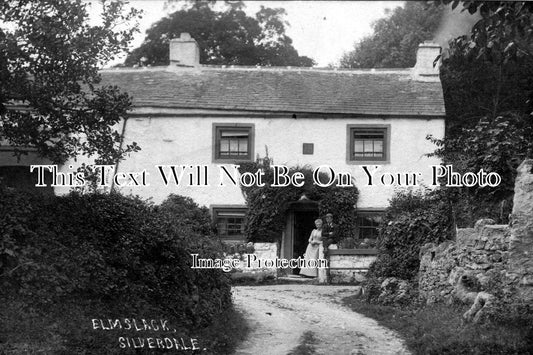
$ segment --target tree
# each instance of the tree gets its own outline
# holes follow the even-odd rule
[[[23,147],[34,147],[40,155],[58,164],[79,155],[96,156],[97,162],[110,163],[119,160],[126,154],[140,148],[134,143],[121,147],[121,135],[113,126],[124,119],[131,104],[131,98],[116,87],[96,85],[101,81],[98,71],[102,64],[112,59],[117,54],[126,49],[136,26],[121,31],[118,27],[137,17],[139,12],[133,9],[126,11],[122,0],[102,1],[101,25],[89,25],[88,4],[81,0],[12,0],[0,2],[0,138],[16,148],[15,153],[19,156],[24,153]]]
[[[461,2],[463,6],[463,11],[467,11],[471,14],[479,12],[481,18],[474,26],[470,37],[464,37],[458,40],[469,45],[463,47],[464,53],[473,53],[479,57],[483,57],[487,60],[495,62],[505,62],[523,57],[531,57],[533,53],[533,3],[524,1],[519,2],[499,1],[445,0],[441,0],[436,3],[452,4],[452,8],[456,8]]]
[[[495,118],[506,112],[514,112],[525,117],[533,110],[533,103],[530,99],[532,94],[533,82],[533,58],[529,57],[516,58],[516,60],[501,61],[491,61],[472,52],[470,46],[463,36],[451,41],[447,57],[443,59],[440,70],[447,115],[447,135],[455,137],[462,128],[473,128],[482,117],[488,117]]]
[[[133,50],[125,60],[125,65],[130,66],[140,63],[142,57],[142,64],[157,65],[169,65],[169,39],[177,37],[183,32],[188,32],[198,42],[200,49],[200,62],[206,64],[283,66],[311,66],[315,64],[313,60],[304,56],[299,56],[296,50],[292,45],[292,39],[285,34],[286,23],[283,19],[286,10],[261,7],[254,18],[247,16],[242,9],[244,5],[240,2],[227,4],[224,11],[215,11],[211,2],[197,2],[190,8],[177,11],[155,23],[147,32],[146,38],[141,46]]]
[[[533,83],[532,28],[533,18],[532,14],[533,4],[524,2],[481,2],[463,1],[463,11],[480,14],[480,19],[473,27],[470,36],[461,36],[451,41],[448,52],[444,53],[441,73],[448,117],[448,132],[455,136],[454,130],[464,128],[472,128],[482,116],[495,118],[508,111],[527,116],[533,110],[532,91]],[[460,2],[454,0],[451,7],[457,7]],[[453,1],[446,0],[442,3],[448,4]]]
[[[453,164],[455,170],[462,172],[476,172],[482,169],[487,172],[497,172],[503,180],[498,187],[476,187],[460,189],[460,199],[471,205],[471,215],[478,217],[490,216],[505,224],[511,209],[516,169],[522,160],[533,155],[533,120],[531,114],[533,110],[533,59],[531,55],[532,17],[533,4],[524,2],[489,2],[453,1],[452,7],[463,4],[463,10],[472,14],[479,12],[481,18],[473,27],[470,36],[459,37],[450,42],[449,53],[443,57],[441,73],[447,112],[447,134],[445,140],[433,140],[439,147],[435,153],[447,164]],[[452,2],[446,0],[441,2],[447,4]]]
[[[406,2],[404,7],[398,7],[387,17],[376,21],[373,25],[373,34],[356,43],[352,51],[344,54],[340,61],[341,67],[350,68],[405,68],[414,66],[416,59],[416,52],[419,44],[433,37],[439,25],[443,12],[443,7],[431,6],[422,2]]]

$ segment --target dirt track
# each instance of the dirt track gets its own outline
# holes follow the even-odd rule
[[[379,325],[373,320],[350,310],[339,303],[340,299],[352,295],[358,290],[356,286],[280,285],[273,286],[242,286],[233,288],[235,304],[246,316],[252,329],[249,338],[236,351],[235,355],[261,354],[286,355],[299,345],[302,335],[311,331],[316,341],[314,345],[316,354],[409,354],[402,342],[395,333]]]

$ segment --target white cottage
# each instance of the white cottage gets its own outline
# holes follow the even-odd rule
[[[375,237],[376,220],[387,206],[396,186],[410,184],[404,177],[406,173],[415,174],[417,184],[431,185],[431,166],[440,162],[425,156],[436,148],[425,137],[443,138],[445,126],[444,100],[437,69],[432,65],[440,50],[438,46],[428,43],[420,44],[415,68],[362,70],[283,67],[208,66],[200,64],[198,45],[187,33],[178,38],[170,42],[170,66],[110,69],[102,71],[103,83],[119,86],[134,97],[134,110],[121,128],[126,142],[136,141],[143,149],[118,164],[117,172],[147,171],[150,187],[122,187],[123,192],[137,194],[161,202],[171,193],[189,196],[199,204],[210,207],[222,238],[234,241],[243,240],[245,202],[239,187],[230,183],[220,186],[220,165],[230,168],[236,162],[254,160],[267,154],[279,165],[317,167],[325,164],[337,172],[351,173],[361,194],[357,206],[359,223],[358,234],[361,238]],[[318,211],[313,203],[299,203],[289,212],[282,244],[281,256],[289,258],[302,252]],[[200,184],[185,184],[164,183],[157,165],[184,167],[184,179],[194,175],[199,165],[202,175]],[[18,164],[1,151],[0,165],[15,165],[37,163],[30,157]],[[209,186],[200,186],[204,179],[208,179]],[[369,173],[374,177],[370,186]],[[56,188],[56,193],[65,192]]]

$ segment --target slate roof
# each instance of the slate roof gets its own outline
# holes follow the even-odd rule
[[[423,82],[412,80],[411,70],[381,71],[323,70],[296,68],[289,69],[269,68],[236,68],[204,67],[197,69],[154,67],[156,68],[116,69],[102,71],[102,84],[117,85],[134,97],[134,106],[139,107],[182,108],[228,110],[243,110],[265,112],[276,112],[334,114],[424,116],[444,116],[444,101],[440,82]]]

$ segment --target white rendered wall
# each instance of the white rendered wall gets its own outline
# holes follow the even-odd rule
[[[358,208],[385,208],[394,192],[395,186],[368,186],[368,180],[360,165],[347,164],[347,124],[365,124],[390,125],[390,162],[380,166],[378,174],[382,172],[420,172],[422,178],[417,182],[429,185],[431,181],[431,165],[440,164],[437,159],[424,157],[426,153],[432,152],[435,148],[426,138],[429,133],[440,139],[444,134],[444,119],[403,119],[393,118],[389,119],[305,118],[292,119],[288,118],[237,118],[197,117],[193,118],[175,117],[140,117],[128,119],[125,134],[125,143],[136,141],[143,149],[119,164],[119,172],[148,170],[150,187],[121,188],[123,192],[152,198],[157,203],[162,201],[171,193],[179,194],[192,197],[199,205],[244,205],[244,199],[238,186],[218,186],[220,174],[218,165],[222,163],[213,163],[213,123],[231,124],[238,123],[255,124],[255,155],[265,157],[265,146],[276,164],[294,166],[308,165],[314,168],[320,165],[329,165],[338,172],[349,172],[353,174],[360,192]],[[165,186],[155,165],[203,165],[208,165],[210,186]],[[302,143],[314,143],[314,155],[302,155]]]

